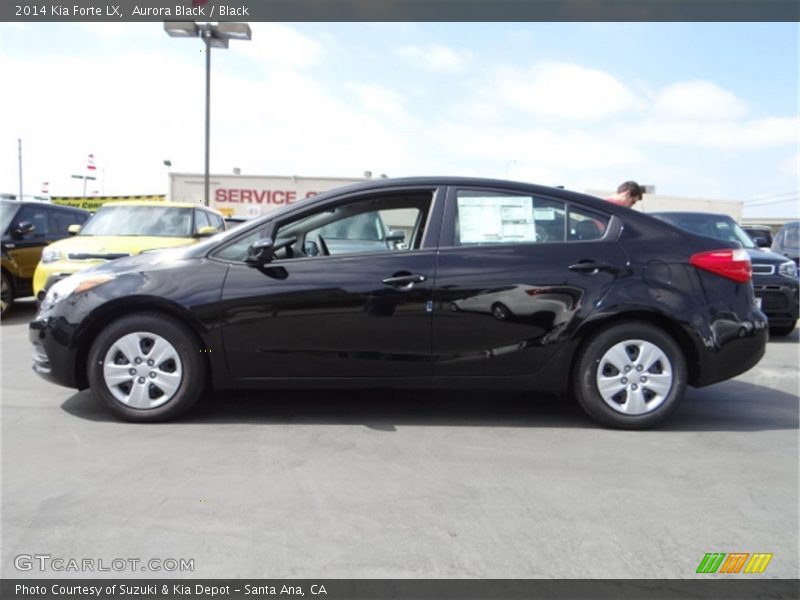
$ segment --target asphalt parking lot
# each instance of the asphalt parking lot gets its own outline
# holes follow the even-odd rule
[[[38,554],[67,559],[194,559],[194,572],[120,572],[120,576],[335,578],[691,578],[707,552],[766,552],[774,555],[763,577],[798,578],[798,486],[798,333],[769,343],[767,355],[757,368],[731,381],[689,392],[678,413],[659,429],[639,433],[598,428],[570,401],[518,394],[387,392],[286,392],[215,395],[178,423],[138,426],[115,421],[89,394],[47,384],[31,371],[27,324],[34,312],[31,304],[20,303],[2,323],[2,577],[82,577],[93,573],[16,570],[15,556]]]

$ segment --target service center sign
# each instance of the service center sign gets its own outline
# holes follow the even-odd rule
[[[364,180],[343,178],[253,176],[231,175],[220,176],[212,175],[209,181],[211,205],[225,215],[248,218],[257,216],[314,196],[319,193],[338,187]],[[170,174],[170,200],[203,204],[204,180],[202,175]]]

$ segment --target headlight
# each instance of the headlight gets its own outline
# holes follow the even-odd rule
[[[45,264],[55,262],[63,258],[63,256],[60,250],[48,247],[43,250],[41,258],[41,262]]]
[[[85,274],[77,273],[57,282],[49,288],[42,303],[42,310],[46,311],[62,300],[72,295],[76,295],[113,280],[116,276],[111,273],[87,273]]]
[[[788,278],[797,279],[798,273],[796,264],[792,261],[788,261],[781,264],[778,269],[778,273],[783,276]]]

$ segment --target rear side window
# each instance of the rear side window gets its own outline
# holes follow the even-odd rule
[[[456,200],[455,245],[463,245],[553,243],[569,241],[588,241],[603,238],[610,220],[607,216],[585,210],[559,201],[522,194],[499,193],[476,190],[458,190]]]

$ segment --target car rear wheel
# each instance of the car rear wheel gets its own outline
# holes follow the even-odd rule
[[[687,368],[681,350],[672,337],[659,328],[640,322],[627,322],[614,325],[598,332],[586,344],[579,353],[573,378],[575,394],[580,405],[593,418],[602,424],[618,428],[639,429],[650,427],[662,422],[674,411],[684,394],[687,382]]]
[[[12,282],[6,273],[2,272],[0,275],[0,315],[5,315],[7,311],[13,303],[14,299],[14,290]]]
[[[90,386],[95,396],[106,404],[114,414],[125,420],[143,422],[162,421],[174,418],[188,410],[202,394],[205,388],[205,364],[194,336],[190,330],[181,324],[155,313],[140,313],[121,318],[107,326],[97,337],[90,351],[88,374]]]

